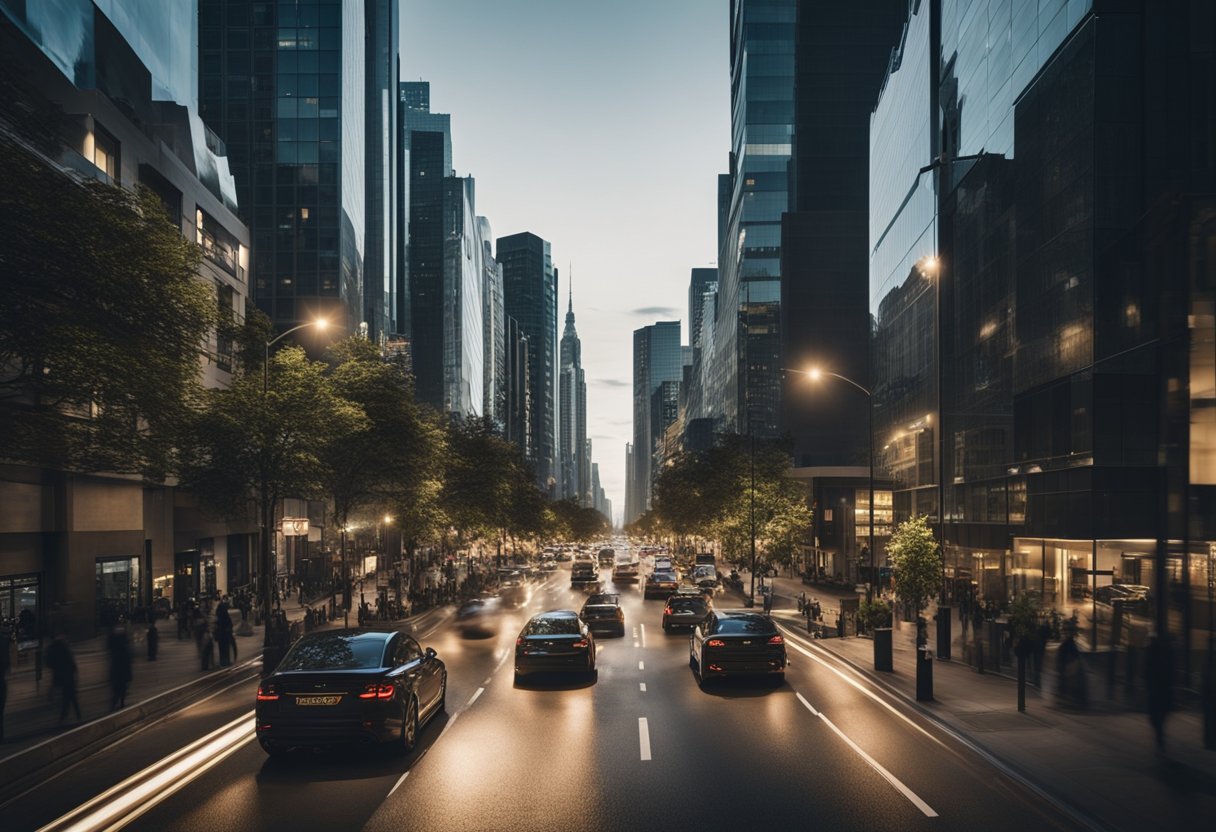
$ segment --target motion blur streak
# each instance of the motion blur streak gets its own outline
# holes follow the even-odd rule
[[[42,828],[37,832],[94,832],[98,830],[116,830],[167,798],[255,738],[252,711],[251,711],[124,781]]]

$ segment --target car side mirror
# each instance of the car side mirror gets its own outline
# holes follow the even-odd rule
[[[437,655],[436,651],[431,647],[427,647],[425,650],[425,655],[427,659],[434,659]]]

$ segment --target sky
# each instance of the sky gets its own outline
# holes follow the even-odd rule
[[[574,307],[587,383],[588,437],[618,523],[625,505],[625,444],[632,440],[632,331],[657,320],[682,320],[687,341],[687,291],[691,268],[716,264],[717,175],[727,170],[730,143],[728,0],[401,0],[401,79],[430,81],[432,112],[451,113],[453,164],[458,174],[476,177],[476,211],[490,220],[495,238],[528,230],[549,241],[560,273],[559,337],[564,324],[568,287],[573,276]]]

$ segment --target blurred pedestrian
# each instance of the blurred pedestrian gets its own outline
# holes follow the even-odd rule
[[[1172,708],[1173,660],[1168,634],[1153,633],[1150,638],[1146,651],[1146,668],[1149,718],[1155,734],[1157,755],[1161,756],[1165,754],[1165,737],[1164,726],[1167,715]]]
[[[121,620],[112,629],[109,639],[109,678],[112,695],[110,710],[117,710],[125,707],[125,699],[132,676],[132,666],[129,642],[126,629]]]
[[[211,630],[204,619],[202,625],[199,629],[198,642],[198,647],[202,671],[207,671],[211,669],[213,663],[214,651],[214,642]]]
[[[179,605],[177,612],[177,636],[178,640],[182,640],[186,638],[189,632],[189,616],[188,605],[184,602]]]
[[[15,642],[6,634],[0,633],[0,742],[4,741],[4,716],[7,694],[7,677],[10,671],[10,650]]]
[[[1087,685],[1083,660],[1076,642],[1076,624],[1074,619],[1066,624],[1064,637],[1057,652],[1057,670],[1060,700],[1064,703],[1083,708],[1087,705]]]
[[[155,616],[150,621],[146,632],[147,654],[148,661],[156,661],[158,652],[159,642],[159,632],[156,623]]]
[[[64,635],[61,633],[56,635],[48,648],[46,662],[52,673],[52,691],[57,688],[61,691],[62,701],[59,722],[61,726],[66,719],[70,707],[74,710],[78,723],[82,719],[77,696],[77,668],[72,651]]]

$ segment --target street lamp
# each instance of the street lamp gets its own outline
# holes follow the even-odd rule
[[[873,586],[876,582],[875,563],[874,506],[874,452],[873,429],[873,396],[870,390],[847,377],[834,372],[822,369],[816,366],[806,370],[800,370],[783,368],[785,372],[791,372],[807,376],[813,382],[819,383],[826,375],[848,383],[866,396],[868,408],[868,435],[867,439],[869,467],[869,531],[870,579],[867,583],[867,604],[873,600]]]
[[[262,512],[261,523],[262,539],[260,563],[261,575],[261,590],[265,628],[264,643],[266,647],[272,646],[272,630],[269,619],[270,611],[274,601],[270,539],[270,530],[273,519],[273,506],[268,506],[268,472],[263,470],[261,481],[261,494]],[[291,328],[264,343],[263,384],[263,403],[268,393],[268,375],[270,348],[285,337],[308,326],[314,326],[320,331],[324,331],[330,323],[326,318],[318,318]]]

